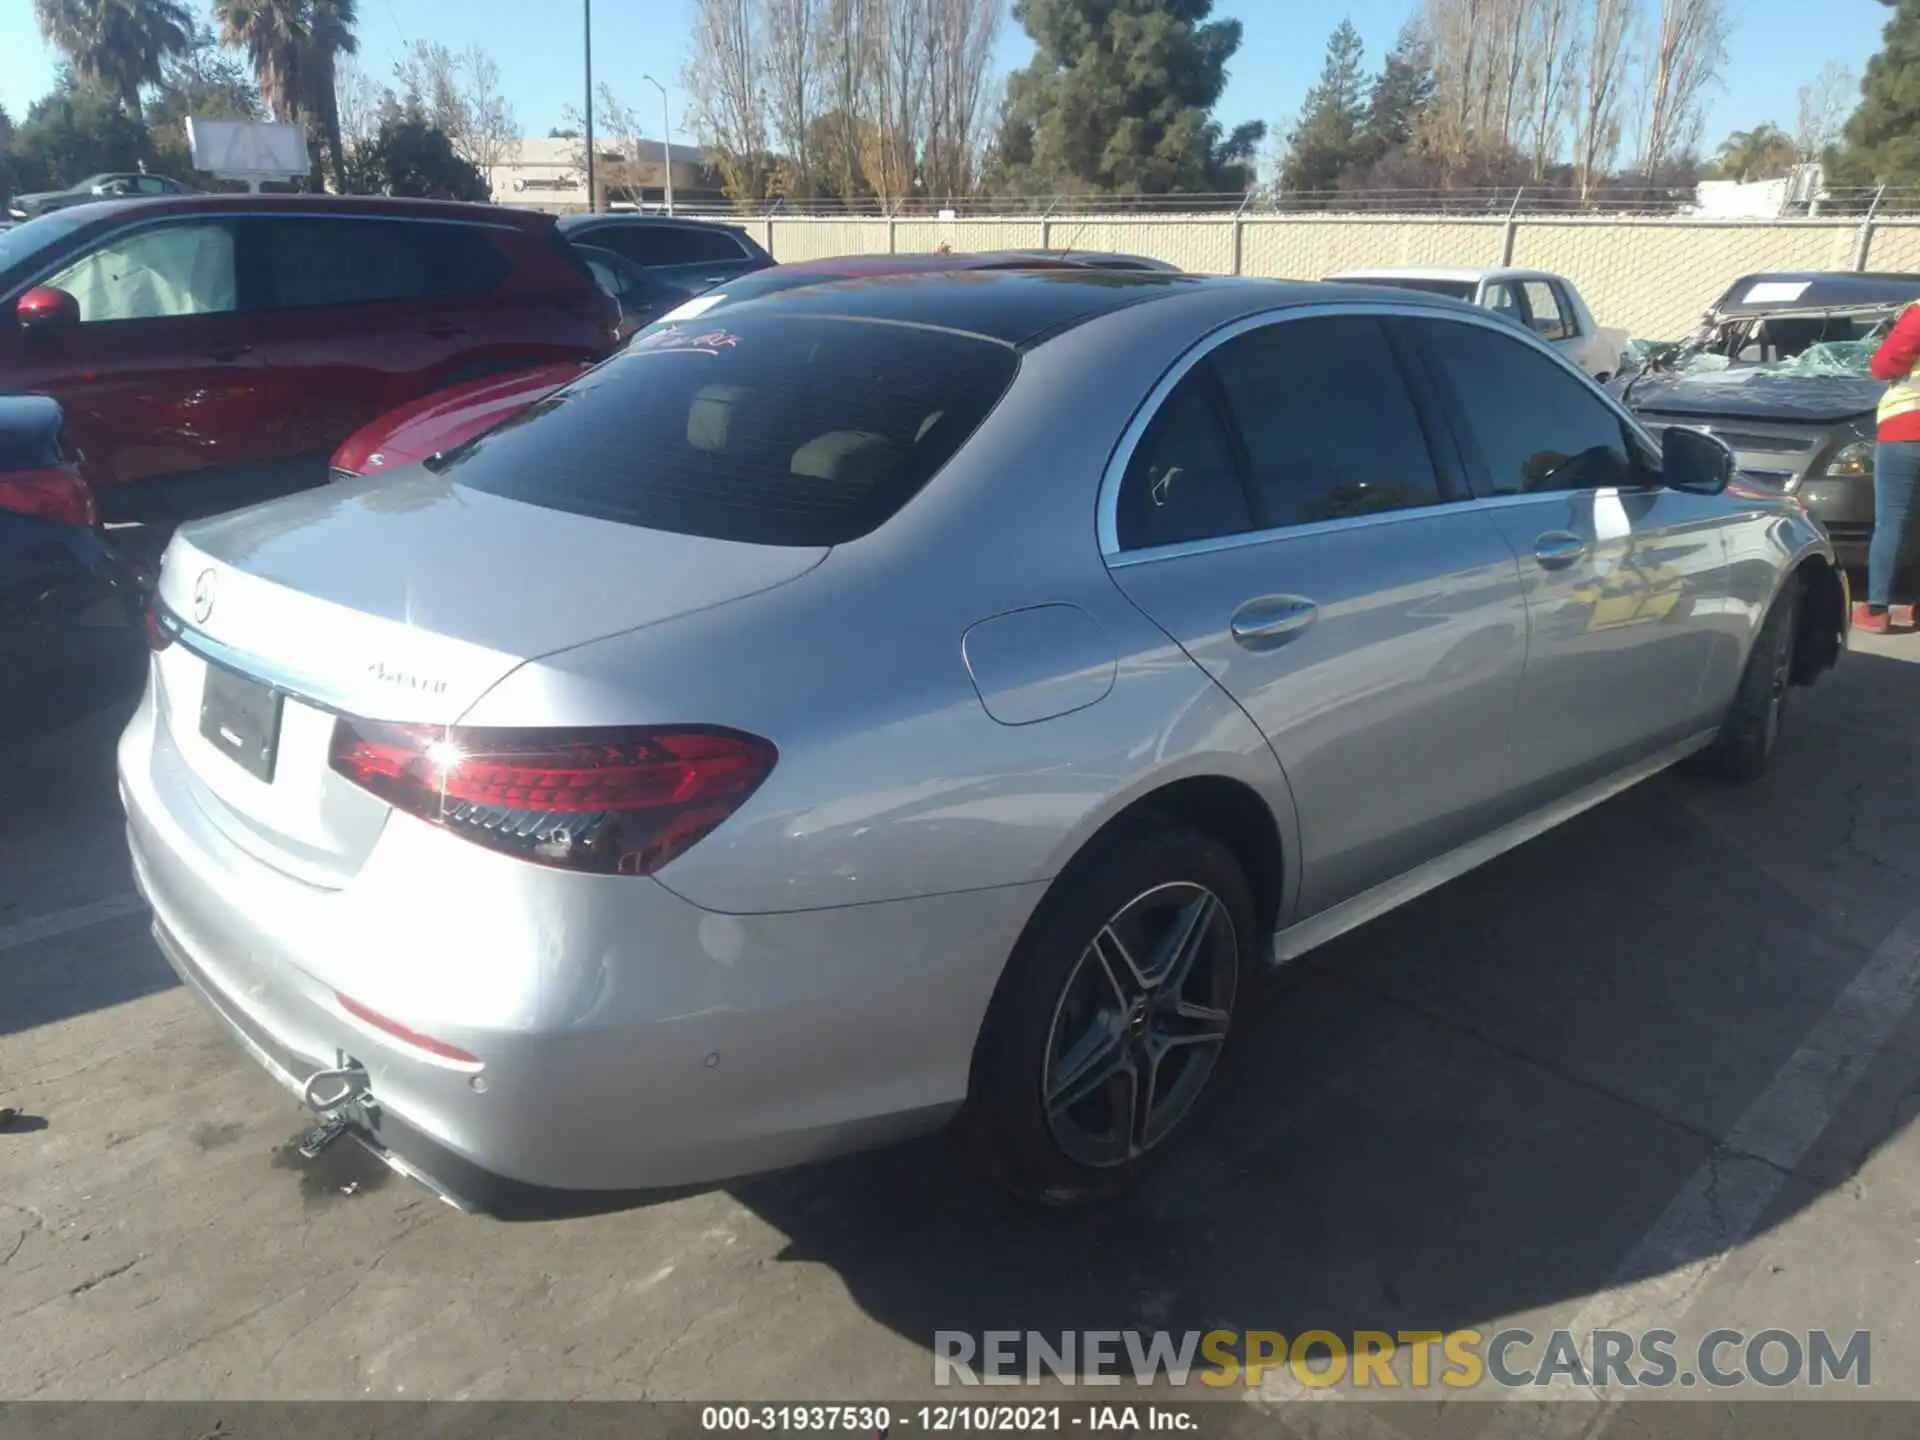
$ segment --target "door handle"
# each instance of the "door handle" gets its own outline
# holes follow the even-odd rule
[[[1537,562],[1543,569],[1556,570],[1568,568],[1586,554],[1588,548],[1585,541],[1573,533],[1564,531],[1551,531],[1538,536],[1533,553]]]
[[[1281,595],[1260,597],[1245,603],[1233,615],[1230,626],[1233,639],[1244,648],[1256,651],[1268,650],[1285,643],[1311,625],[1317,617],[1317,605],[1304,597]]]
[[[206,358],[214,363],[232,363],[251,353],[253,348],[250,344],[226,347],[209,352]]]

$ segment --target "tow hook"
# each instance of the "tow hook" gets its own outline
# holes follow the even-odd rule
[[[358,1123],[364,1123],[371,1104],[367,1071],[357,1063],[317,1072],[305,1081],[301,1099],[318,1117],[316,1123],[301,1136],[297,1144],[298,1153],[307,1160],[316,1158]]]

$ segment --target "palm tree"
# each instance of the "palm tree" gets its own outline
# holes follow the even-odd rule
[[[357,40],[353,31],[357,21],[356,0],[313,0],[313,16],[309,57],[303,73],[309,88],[309,110],[318,120],[328,148],[337,188],[344,193],[347,187],[346,160],[337,90],[337,58],[357,54]]]
[[[346,187],[345,159],[335,92],[336,56],[355,53],[356,0],[215,0],[213,9],[223,44],[246,51],[262,96],[277,121],[319,125],[329,151],[336,185]]]
[[[1796,152],[1792,139],[1771,122],[1762,122],[1749,130],[1732,132],[1718,149],[1717,164],[1722,177],[1737,181],[1760,180],[1784,176],[1795,164]]]
[[[127,112],[137,118],[141,115],[140,89],[160,82],[163,62],[170,56],[185,53],[192,46],[193,18],[181,0],[35,0],[36,15],[43,35],[68,58],[74,75],[81,83],[96,86],[116,95]]]

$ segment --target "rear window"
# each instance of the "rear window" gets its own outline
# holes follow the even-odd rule
[[[834,546],[870,533],[904,506],[960,448],[1012,382],[1018,357],[1003,344],[947,331],[831,318],[750,316],[641,336],[615,358],[439,464],[469,488],[581,515],[690,535],[785,546]]]

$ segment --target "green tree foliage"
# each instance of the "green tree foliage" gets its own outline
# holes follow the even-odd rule
[[[1894,12],[1883,29],[1882,49],[1868,62],[1861,87],[1861,101],[1845,127],[1843,148],[1838,159],[1838,178],[1847,183],[1920,184],[1920,0],[1880,0]]]
[[[71,186],[92,173],[134,170],[149,156],[148,133],[140,120],[123,110],[119,97],[102,89],[84,85],[54,92],[36,101],[14,133],[15,189],[22,192]]]
[[[12,195],[13,129],[11,118],[3,105],[0,105],[0,212]]]
[[[1733,131],[1719,147],[1712,168],[1714,178],[1745,182],[1778,178],[1788,175],[1798,158],[1792,138],[1771,122],[1762,122],[1748,130]]]
[[[1362,127],[1369,115],[1363,64],[1364,46],[1351,20],[1343,20],[1330,36],[1319,80],[1308,95],[1300,119],[1287,137],[1288,149],[1280,171],[1281,188],[1292,193],[1335,190],[1342,174],[1361,157]]]
[[[180,0],[35,0],[35,11],[42,33],[67,59],[79,83],[112,93],[131,116],[141,115],[140,89],[160,83],[164,61],[188,49],[193,31],[192,15]]]
[[[1401,31],[1370,91],[1364,137],[1367,148],[1380,152],[1414,143],[1420,122],[1434,104],[1438,88],[1429,44],[1423,32],[1411,24]]]
[[[384,118],[374,139],[355,147],[348,161],[347,188],[354,193],[485,202],[489,197],[488,184],[477,168],[457,155],[447,135],[416,116],[401,115]]]
[[[335,87],[338,57],[356,53],[357,0],[214,0],[213,10],[223,44],[246,52],[262,99],[277,120],[305,124],[323,140],[330,155],[336,183],[345,189],[347,165]]]
[[[1209,20],[1213,0],[1015,0],[1012,13],[1031,36],[1037,52],[1028,67],[1012,76],[997,150],[1000,167],[1015,185],[1136,194],[1191,193],[1244,188],[1251,178],[1251,159],[1266,130],[1261,122],[1244,123],[1227,136],[1210,114],[1226,84],[1226,65],[1241,44],[1238,20]]]

